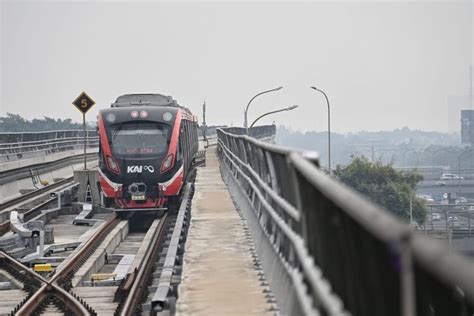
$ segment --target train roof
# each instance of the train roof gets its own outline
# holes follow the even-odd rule
[[[176,100],[174,100],[171,96],[167,96],[160,94],[124,94],[126,95],[119,96],[114,103],[111,104],[111,107],[118,107],[143,106],[147,105],[156,106],[179,106]]]
[[[112,111],[116,111],[126,113],[132,108],[143,107],[151,110],[155,107],[156,110],[161,111],[161,110],[175,113],[180,109],[187,119],[197,122],[197,117],[193,115],[191,111],[187,108],[179,105],[171,96],[167,96],[160,94],[151,94],[127,94],[119,96],[114,103],[111,104]],[[104,111],[108,112],[107,110]]]
[[[112,108],[123,107],[148,106],[165,106],[176,107],[180,108],[192,116],[192,112],[187,108],[178,104],[176,100],[171,97],[156,93],[148,93],[146,94],[127,94],[119,96],[114,103],[110,104]]]

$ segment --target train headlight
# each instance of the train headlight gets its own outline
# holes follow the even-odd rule
[[[130,115],[131,115],[132,118],[138,118],[139,114],[138,111],[132,111]]]
[[[116,118],[115,114],[111,113],[109,113],[106,117],[107,122],[112,123],[114,123],[116,119]]]
[[[107,165],[110,170],[115,173],[118,174],[120,173],[120,169],[118,164],[114,158],[110,156],[107,156]]]
[[[167,121],[171,121],[172,117],[172,114],[170,112],[167,112],[163,113],[163,120]]]
[[[174,156],[173,154],[169,154],[163,161],[160,169],[161,173],[165,172],[172,168],[174,160],[173,161]]]

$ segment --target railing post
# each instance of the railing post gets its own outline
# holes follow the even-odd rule
[[[402,316],[416,316],[416,296],[412,254],[411,243],[411,236],[410,231],[407,231],[406,235],[402,237],[399,252],[400,250],[400,259],[401,263],[400,272],[401,282],[400,293],[402,309]]]

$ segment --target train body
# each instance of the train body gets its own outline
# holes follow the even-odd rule
[[[100,139],[99,152],[99,183],[101,193],[105,206],[115,205],[118,210],[144,210],[165,209],[167,205],[178,197],[189,172],[198,149],[197,118],[186,108],[180,106],[170,97],[158,94],[131,94],[118,97],[111,107],[100,111],[98,119],[98,127]]]

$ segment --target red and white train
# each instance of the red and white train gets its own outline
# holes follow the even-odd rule
[[[98,128],[100,137],[99,154],[99,174],[100,188],[105,206],[110,206],[114,203],[117,210],[162,210],[178,198],[186,178],[191,168],[198,149],[197,118],[187,108],[179,106],[171,97],[158,94],[130,94],[121,96],[112,104],[110,109],[100,111],[98,119]]]

